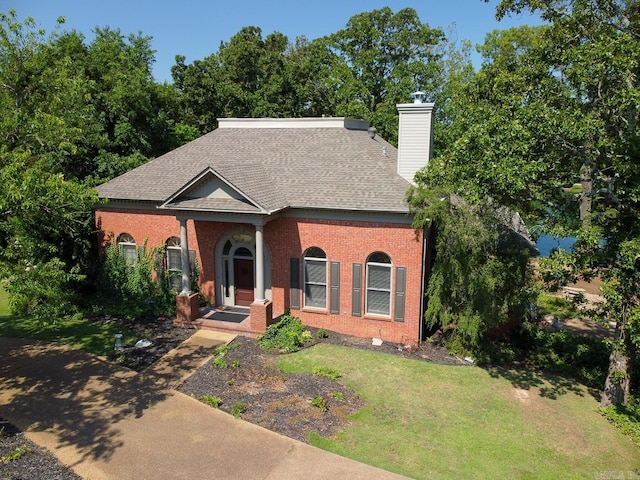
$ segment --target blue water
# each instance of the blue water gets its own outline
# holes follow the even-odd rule
[[[539,238],[536,244],[542,258],[543,257],[549,256],[552,249],[557,248],[568,250],[572,247],[576,240],[576,237],[569,237],[561,238],[553,237],[549,235],[543,234]]]

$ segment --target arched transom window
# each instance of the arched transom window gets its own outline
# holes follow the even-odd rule
[[[130,266],[135,266],[136,262],[136,246],[134,238],[129,234],[127,233],[123,233],[118,236],[117,240],[117,244],[122,254]]]

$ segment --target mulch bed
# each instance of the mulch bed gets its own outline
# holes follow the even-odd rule
[[[230,348],[223,358],[225,364],[222,369],[211,361],[199,369],[179,387],[181,392],[203,400],[207,394],[220,400],[219,409],[231,414],[241,404],[247,409],[239,416],[245,420],[302,442],[308,442],[309,434],[313,433],[326,437],[332,437],[350,425],[348,417],[362,408],[366,403],[338,381],[326,377],[309,374],[291,374],[280,371],[276,366],[277,356],[263,352],[254,338],[238,337],[230,344]],[[413,346],[401,345],[385,342],[379,346],[374,346],[371,339],[364,339],[329,332],[323,342],[403,356],[409,358],[461,365],[460,360],[448,354],[444,348],[435,345]],[[310,328],[314,338],[317,332]],[[314,406],[314,400],[320,404]]]
[[[64,466],[47,450],[35,444],[26,438],[22,432],[0,417],[0,478],[4,480],[19,480],[36,479],[59,480],[81,480],[80,476],[76,475],[72,470]]]

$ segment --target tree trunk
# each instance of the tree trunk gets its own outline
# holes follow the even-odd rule
[[[601,406],[616,405],[626,405],[629,397],[630,385],[632,369],[632,346],[631,341],[624,329],[624,326],[618,323],[616,330],[614,349],[611,354],[608,373],[603,394],[601,401]]]
[[[589,162],[585,160],[580,170],[580,178],[582,190],[580,205],[580,218],[583,224],[584,225],[588,225],[590,221],[592,202],[592,169]]]

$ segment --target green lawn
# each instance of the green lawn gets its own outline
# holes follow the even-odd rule
[[[334,439],[324,439],[316,435],[310,439],[313,444],[329,451],[414,478],[435,479],[572,479],[597,478],[603,472],[621,472],[627,479],[640,465],[640,449],[596,412],[597,400],[583,387],[559,377],[544,378],[531,372],[487,370],[477,367],[439,365],[377,353],[322,344],[280,359],[280,366],[287,371],[311,372],[314,367],[334,368],[342,374],[342,381],[367,401],[368,405],[352,417],[353,425]]]
[[[114,337],[116,333],[122,333],[124,342],[133,341],[134,337],[133,332],[124,330],[118,322],[91,322],[79,317],[42,320],[30,318],[22,318],[12,315],[9,310],[7,293],[0,287],[0,336],[8,337],[36,339],[60,343],[98,355],[105,356],[112,352],[114,347]]]

